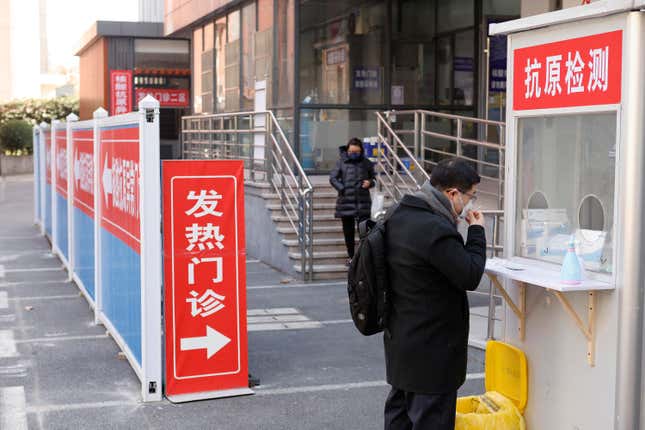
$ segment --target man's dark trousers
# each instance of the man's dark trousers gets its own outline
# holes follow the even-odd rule
[[[454,430],[455,426],[456,407],[457,393],[425,394],[406,392],[393,387],[387,399],[385,406],[385,430]]]

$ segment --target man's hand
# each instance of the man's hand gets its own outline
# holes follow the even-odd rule
[[[363,180],[362,184],[362,188],[366,189],[370,188],[371,184],[372,183],[368,180]]]
[[[483,227],[484,225],[484,218],[483,214],[479,211],[473,210],[475,211],[469,211],[466,217],[466,220],[469,225],[478,225]]]

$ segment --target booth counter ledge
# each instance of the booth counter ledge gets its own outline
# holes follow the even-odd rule
[[[615,286],[607,282],[595,279],[584,280],[574,285],[562,283],[559,279],[559,273],[538,263],[531,265],[513,260],[496,258],[486,261],[486,274],[519,321],[519,332],[520,340],[524,341],[526,334],[526,286],[533,286],[545,289],[556,297],[566,312],[573,320],[587,341],[587,361],[592,368],[595,364],[595,321],[596,291],[609,290],[614,290]],[[587,323],[585,323],[566,297],[566,292],[587,292]],[[519,304],[513,300],[500,281],[499,276],[517,284],[519,293]]]

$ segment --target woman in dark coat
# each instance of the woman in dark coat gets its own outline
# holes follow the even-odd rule
[[[373,164],[365,157],[363,146],[360,140],[356,138],[351,138],[347,145],[340,147],[340,158],[330,174],[330,183],[338,192],[335,214],[336,218],[342,218],[343,231],[349,259],[353,258],[355,243],[355,225],[371,216],[371,198],[369,189],[375,185],[375,177]]]

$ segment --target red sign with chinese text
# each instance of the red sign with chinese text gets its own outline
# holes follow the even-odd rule
[[[57,129],[54,136],[55,140],[55,148],[56,152],[55,157],[55,185],[57,193],[67,199],[67,179],[68,175],[67,160],[67,146],[66,129]]]
[[[132,111],[132,70],[113,70],[110,72],[111,94],[110,116],[128,113]]]
[[[70,174],[72,181],[74,206],[81,210],[90,217],[94,217],[94,157],[93,142],[93,129],[79,129],[72,131],[72,143],[73,159],[72,170]]]
[[[166,395],[176,395],[217,391],[248,387],[248,367],[246,321],[246,282],[245,265],[246,261],[244,219],[243,161],[163,161],[165,301],[166,311]]]
[[[554,108],[610,104],[620,103],[621,97],[622,46],[622,30],[514,50],[513,81],[513,109],[520,110]]]
[[[136,88],[135,91],[135,97],[138,104],[146,95],[150,95],[160,102],[160,107],[189,107],[189,91],[186,89],[180,89]]]
[[[43,133],[45,144],[45,151],[46,181],[47,185],[52,183],[52,162],[51,157],[52,159],[51,152],[51,131],[43,131]]]
[[[140,253],[140,187],[139,128],[137,124],[131,126],[100,129],[100,152],[98,169],[100,212],[100,225],[126,244],[137,253]]]

